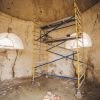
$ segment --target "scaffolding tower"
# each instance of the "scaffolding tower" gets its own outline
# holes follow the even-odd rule
[[[45,73],[40,73],[40,77],[42,75],[55,76],[63,78],[69,78],[77,81],[77,89],[79,90],[81,86],[85,79],[85,69],[82,75],[80,72],[80,68],[83,67],[84,67],[84,40],[82,26],[82,17],[81,17],[82,15],[77,5],[77,0],[74,0],[74,16],[69,17],[58,21],[50,24],[46,25],[40,27],[40,32],[34,31],[34,45],[35,45],[38,47],[34,47],[34,54],[33,52],[34,59],[36,59],[36,55],[38,55],[39,60],[38,62],[34,60],[33,74],[33,79],[35,75],[36,76],[35,74],[34,76],[34,73],[39,72],[35,70],[37,70],[37,69],[42,67],[43,65],[45,68]],[[55,75],[51,75],[47,73],[48,71],[48,64],[55,62],[62,59],[66,59],[65,58],[71,59],[72,60],[76,62],[77,62],[77,71],[78,73],[77,78],[75,77],[59,76]],[[53,31],[58,30],[64,28],[70,27],[71,26],[75,26],[75,30],[76,36],[71,36],[71,34],[67,34],[67,36],[62,38],[56,38],[56,39],[50,36],[49,34]],[[75,40],[76,38],[76,48],[77,46],[76,50],[72,49],[70,49],[70,50],[61,46],[59,46],[67,41],[71,40]],[[59,48],[63,50],[70,51],[72,51],[72,53],[68,55],[69,54],[63,55],[62,54],[55,52],[57,51],[51,51],[51,50],[56,47]],[[60,56],[60,58],[50,61],[48,59],[48,52],[53,53],[51,54],[55,54],[59,56]],[[43,61],[43,56],[41,55],[44,51],[46,55],[45,59],[45,63],[44,64],[42,60],[42,63],[40,63],[41,61],[41,56]],[[35,48],[38,48],[39,52],[39,54],[37,54],[37,49],[35,53]],[[42,50],[41,47],[42,47],[45,46],[45,50]],[[82,53],[80,55],[80,48],[82,49]],[[80,42],[81,42],[82,45],[80,47],[79,43]],[[81,38],[83,39],[80,41],[79,40]],[[74,58],[75,55],[77,57],[75,58]],[[72,58],[71,56],[72,56],[74,57]],[[38,32],[38,36],[37,34]]]

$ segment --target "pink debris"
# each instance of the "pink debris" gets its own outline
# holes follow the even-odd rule
[[[61,96],[59,96],[54,94],[50,91],[48,91],[46,95],[45,95],[43,100],[61,100]]]

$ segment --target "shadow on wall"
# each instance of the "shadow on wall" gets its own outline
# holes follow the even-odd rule
[[[94,72],[94,64],[92,62],[91,58],[88,58],[87,63],[86,73],[87,79],[89,82],[95,82],[93,81],[97,82]]]

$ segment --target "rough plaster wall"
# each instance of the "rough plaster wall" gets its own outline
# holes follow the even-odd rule
[[[69,59],[61,59],[63,60],[59,60],[49,65],[49,67],[48,71],[50,74],[54,74],[62,76],[66,76],[73,77],[75,76],[75,67],[73,65],[73,61]],[[74,27],[72,26],[69,28],[70,27],[59,30],[57,30],[53,32],[50,33],[50,34],[53,38],[57,38],[66,37],[67,34],[71,34],[74,33]],[[74,52],[66,50],[55,47],[56,48],[51,49],[51,51],[62,55],[64,56],[72,54]],[[49,61],[50,61],[61,58],[61,56],[58,56],[54,54],[50,53],[49,54]],[[64,43],[59,46],[65,47],[65,43]],[[70,56],[70,58],[73,58],[73,56]]]
[[[0,33],[5,32],[9,31],[8,30],[9,27],[11,32],[16,34],[17,35],[22,39],[24,46],[25,49],[22,51],[10,50],[6,50],[5,54],[7,55],[4,56],[0,55],[0,74],[1,72],[0,76],[1,80],[10,79],[17,77],[24,77],[31,76],[32,74],[32,69],[31,71],[32,67],[32,38],[33,24],[32,22],[20,20],[15,18],[2,13],[1,11],[0,14]],[[1,51],[2,53],[5,51]]]
[[[68,59],[62,59],[60,60],[59,60],[55,62],[50,64],[49,67],[48,71],[50,74],[54,74],[62,76],[66,76],[73,77],[75,76],[75,67],[74,69],[72,60]],[[61,58],[61,56],[58,56],[53,54],[49,54],[49,61]],[[57,52],[57,49],[56,52],[57,53],[61,54],[65,56],[66,55],[64,54],[69,55],[73,52],[68,52],[68,51],[65,53],[61,52],[63,51]],[[73,58],[73,56],[69,57],[72,58]]]
[[[83,30],[90,35],[90,36],[92,40],[93,44],[92,48],[91,48],[87,50],[89,52],[87,53],[86,53],[88,57],[88,62],[87,60],[88,66],[88,77],[91,81],[92,78],[92,81],[94,77],[95,78],[100,82],[100,77],[99,79],[100,75],[100,3],[98,3],[98,4],[91,8],[87,11],[83,13]]]
[[[15,61],[16,55],[16,51],[14,50],[7,50],[6,54],[8,55],[4,57],[3,58],[2,67],[1,71],[2,69],[1,76],[1,80],[10,79],[14,78],[13,77],[13,66]]]

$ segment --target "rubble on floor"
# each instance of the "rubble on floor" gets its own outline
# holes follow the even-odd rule
[[[48,91],[46,95],[45,95],[43,100],[63,100],[60,98],[62,97],[55,94],[50,91]]]

